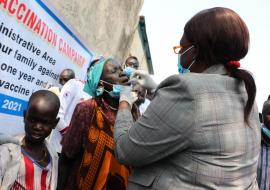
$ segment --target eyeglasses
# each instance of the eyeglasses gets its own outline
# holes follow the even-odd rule
[[[127,62],[129,63],[125,64],[125,67],[129,67],[133,68],[137,70],[139,67],[139,65],[135,63]]]
[[[193,45],[191,44],[187,44],[185,45],[181,46],[183,45],[178,45],[173,47],[173,50],[175,54],[180,54],[180,50],[183,48],[186,48]]]
[[[182,47],[183,46],[177,45],[179,46],[175,46],[174,45],[173,50],[175,54],[179,54]]]

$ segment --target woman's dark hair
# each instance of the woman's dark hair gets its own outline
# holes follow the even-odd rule
[[[244,114],[244,118],[246,123],[248,123],[248,119],[255,100],[256,92],[256,87],[255,82],[251,74],[247,71],[243,69],[239,69],[234,67],[227,64],[230,61],[238,61],[246,56],[249,46],[249,34],[248,29],[246,25],[239,15],[230,9],[226,8],[218,7],[207,9],[202,11],[198,13],[187,22],[184,29],[184,33],[189,41],[195,46],[197,51],[197,55],[196,60],[205,64],[209,66],[216,64],[224,64],[230,76],[244,81],[246,90],[248,95],[248,99],[245,107]]]

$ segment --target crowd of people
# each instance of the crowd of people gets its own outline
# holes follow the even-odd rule
[[[249,32],[247,26],[237,13],[230,9],[221,7],[217,7],[200,11],[185,24],[183,35],[178,45],[173,48],[178,57],[178,74],[170,76],[157,85],[150,75],[140,69],[139,60],[134,56],[128,57],[122,66],[116,59],[100,57],[93,60],[87,70],[87,81],[76,79],[75,73],[69,69],[64,70],[59,77],[62,88],[54,87],[48,90],[40,90],[33,93],[29,99],[28,106],[24,113],[24,123],[25,135],[17,137],[0,134],[0,190],[58,189],[85,190],[137,190],[146,189],[173,190],[204,189],[253,190],[270,188],[270,97],[264,103],[260,121],[256,103],[256,84],[250,72],[240,68],[240,60],[247,56],[249,45]]]

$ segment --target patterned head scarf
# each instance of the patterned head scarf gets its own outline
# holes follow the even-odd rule
[[[98,96],[97,91],[97,90],[101,75],[102,75],[104,64],[108,61],[113,59],[110,58],[106,59],[101,59],[93,65],[87,75],[87,81],[84,87],[84,91],[89,94],[93,97],[94,97]]]

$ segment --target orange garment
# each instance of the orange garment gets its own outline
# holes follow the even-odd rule
[[[113,130],[116,117],[116,113],[100,98],[94,98],[81,103],[77,107],[73,115],[70,127],[63,141],[63,150],[67,156],[76,157],[80,157],[80,164],[72,170],[76,173],[76,189],[89,190],[91,189],[96,190],[101,190],[106,189],[119,190],[126,189],[129,175],[129,168],[119,163],[114,156],[114,149]],[[82,149],[77,151],[77,155],[72,153],[75,149],[71,150],[74,144],[79,144],[75,142],[77,138],[82,138],[83,139],[80,145]],[[134,116],[134,118],[138,118],[138,110],[136,109]],[[74,130],[79,128],[79,132],[84,134],[77,134]],[[70,179],[67,184],[71,183]],[[70,186],[65,189],[70,189]],[[76,134],[72,133],[73,130]]]

